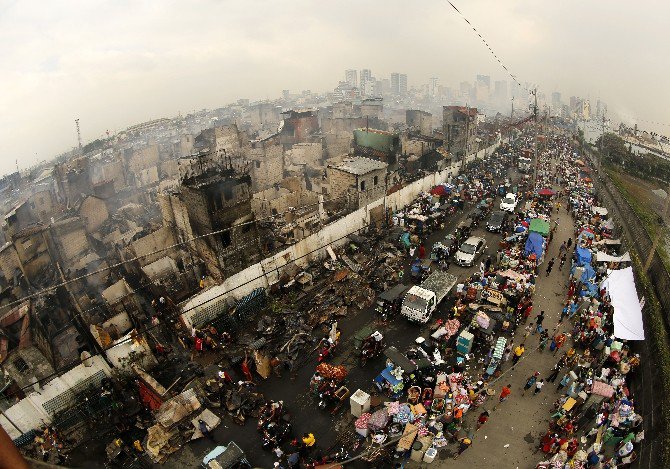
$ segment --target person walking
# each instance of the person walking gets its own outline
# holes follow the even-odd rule
[[[571,247],[572,243],[573,242],[571,237],[570,237],[567,242],[567,248],[569,249]]]
[[[570,372],[566,373],[560,381],[558,386],[557,387],[557,392],[561,390],[561,389],[569,384],[570,380]]]
[[[487,411],[483,411],[479,416],[477,421],[477,425],[476,430],[478,430],[488,421],[489,417],[489,412]]]
[[[513,363],[513,367],[517,364],[520,359],[525,352],[525,344],[521,344],[515,348],[513,358],[512,357]]]
[[[526,394],[524,393],[531,388],[536,382],[539,375],[539,371],[537,371],[527,379],[526,383],[523,388],[522,392],[522,396]]]
[[[559,249],[560,254],[562,255],[567,252],[567,248],[566,241],[564,241],[561,245]]]
[[[459,439],[459,448],[457,453],[454,457],[454,459],[456,459],[467,449],[471,446],[472,442],[471,438],[466,437]]]
[[[559,271],[562,271],[562,269],[566,261],[567,255],[568,254],[564,252],[561,256],[559,266]]]
[[[535,383],[535,388],[534,395],[536,395],[540,393],[543,386],[545,385],[544,380],[545,379],[542,379]]]
[[[543,321],[545,317],[545,313],[543,309],[538,315],[536,318],[536,331],[540,333],[544,330],[542,326]]]
[[[505,401],[511,393],[511,384],[508,384],[501,389],[501,392],[499,398],[499,403],[501,403]]]
[[[545,349],[548,342],[549,335],[547,331],[543,329],[540,335],[539,350],[542,351]]]
[[[560,363],[556,363],[553,368],[552,366],[551,374],[548,376],[547,381],[553,383],[554,383],[559,373],[561,368]]]
[[[546,270],[546,276],[548,277],[550,274],[554,264],[555,260],[555,258],[551,258],[550,262],[549,260],[548,262]]]

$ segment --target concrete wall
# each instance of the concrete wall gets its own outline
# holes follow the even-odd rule
[[[323,259],[327,256],[326,247],[330,245],[336,247],[345,243],[345,238],[370,224],[370,213],[380,205],[395,211],[411,203],[421,191],[428,191],[437,184],[448,181],[459,173],[460,163],[454,163],[448,168],[420,179],[396,192],[373,202],[329,224],[322,229],[274,255],[254,264],[239,272],[228,277],[221,284],[204,291],[181,304],[182,320],[190,327],[192,318],[199,313],[215,315],[222,311],[229,298],[238,299],[258,288],[266,288],[277,282],[284,266],[292,262],[301,267],[306,267],[312,262]],[[499,142],[468,157],[468,163],[476,158],[481,159],[500,145]]]
[[[133,251],[136,256],[143,256],[158,250],[163,249],[176,243],[176,241],[169,226],[165,226],[148,235],[138,239],[130,244]],[[170,253],[169,250],[152,254],[139,260],[140,265],[144,266],[161,258]]]
[[[29,394],[15,405],[4,411],[7,416],[18,428],[14,427],[5,417],[0,416],[0,424],[13,439],[18,438],[21,434],[48,424],[52,422],[53,408],[49,403],[55,398],[62,396],[64,401],[70,405],[74,403],[68,396],[71,392],[71,388],[100,372],[106,376],[111,376],[110,368],[102,357],[96,356],[87,360],[88,366],[81,364],[46,384],[40,389],[39,393],[35,392]]]
[[[302,143],[294,144],[291,149],[286,152],[285,163],[286,167],[293,165],[306,165],[312,167],[320,166],[322,164],[323,152],[323,146],[321,142],[316,143]]]
[[[14,245],[8,243],[0,252],[0,272],[9,283],[13,282],[14,274],[15,276],[16,269],[22,270],[22,266],[18,254]]]
[[[82,203],[79,210],[80,217],[85,228],[88,233],[92,233],[98,230],[104,222],[108,219],[109,215],[106,205],[104,201],[96,197],[88,196]]]
[[[251,168],[252,190],[255,192],[263,190],[275,184],[280,183],[283,178],[284,167],[283,150],[282,145],[273,145],[265,148],[256,148],[251,150]]]

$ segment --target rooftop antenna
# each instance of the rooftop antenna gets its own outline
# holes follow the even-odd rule
[[[75,121],[77,134],[78,142],[78,148],[81,155],[83,149],[82,144],[81,134],[80,131],[79,118],[76,118]]]

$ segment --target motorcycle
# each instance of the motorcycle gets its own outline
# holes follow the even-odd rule
[[[323,345],[322,344],[321,350],[317,359],[319,364],[327,359],[334,353],[337,343],[333,342],[328,338],[324,338],[322,341]]]
[[[369,359],[376,357],[382,354],[385,347],[384,346],[383,336],[377,331],[365,339],[361,345],[360,360],[360,366],[364,367]]]

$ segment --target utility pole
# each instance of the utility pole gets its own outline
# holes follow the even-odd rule
[[[468,152],[469,128],[469,123],[470,117],[469,106],[466,102],[466,120],[465,141],[465,145],[464,154],[462,162],[461,172],[463,173],[465,170]]]
[[[79,154],[82,155],[83,151],[81,135],[80,131],[79,118],[76,118],[75,120],[78,143]]]
[[[534,101],[534,105],[533,109],[534,119],[534,159],[535,157],[534,166],[534,183],[538,182],[537,181],[537,171],[539,162],[538,153],[538,134],[537,130],[538,124],[537,99],[537,88],[533,89]]]

